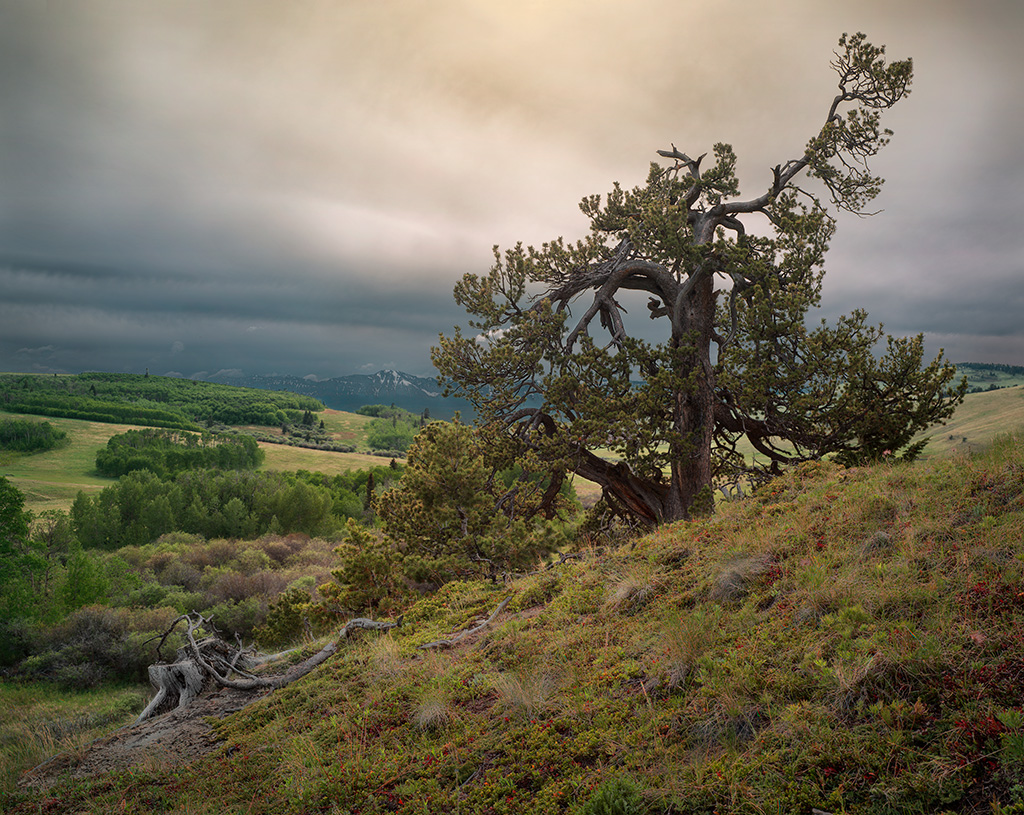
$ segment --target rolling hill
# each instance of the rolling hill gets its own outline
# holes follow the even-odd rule
[[[984,453],[911,464],[846,469],[821,461],[791,470],[753,498],[724,506],[712,519],[671,525],[623,546],[586,546],[548,568],[500,581],[457,581],[409,605],[395,628],[339,640],[335,655],[307,677],[250,703],[202,732],[128,728],[39,769],[29,780],[35,786],[0,798],[8,813],[223,812],[537,815],[783,813],[1020,813],[1024,807],[1024,598],[1020,590],[1024,551],[1024,439],[1007,437]],[[111,764],[105,755],[129,741],[128,766]],[[431,646],[472,628],[473,633],[444,648]]]
[[[0,452],[0,475],[5,475],[26,497],[26,508],[38,513],[50,509],[68,510],[80,490],[92,494],[111,484],[112,480],[99,476],[95,471],[95,452],[105,445],[111,436],[126,432],[136,426],[74,419],[47,417],[46,422],[68,433],[70,444],[60,449],[30,456]],[[365,426],[371,421],[369,417],[326,409],[318,414],[333,439],[362,448],[364,452],[339,453],[275,444],[259,443],[267,456],[262,469],[285,471],[306,470],[323,472],[329,475],[388,463],[386,459],[365,453]],[[0,417],[16,415],[0,412]]]

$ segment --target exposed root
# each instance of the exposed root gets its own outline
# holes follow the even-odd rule
[[[242,691],[253,691],[281,688],[308,674],[337,651],[338,641],[347,639],[355,629],[388,630],[401,625],[402,617],[393,622],[383,622],[360,618],[351,619],[339,632],[338,638],[324,646],[320,651],[281,674],[259,676],[250,671],[287,652],[268,658],[257,655],[253,649],[232,646],[218,636],[208,636],[197,641],[197,632],[203,627],[215,631],[209,619],[195,612],[177,617],[162,638],[160,645],[180,622],[186,623],[187,644],[178,650],[174,663],[156,663],[149,668],[150,682],[158,692],[135,721],[135,725],[167,710],[184,708],[211,685]]]

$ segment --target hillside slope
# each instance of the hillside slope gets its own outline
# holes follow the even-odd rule
[[[703,522],[669,526],[621,549],[580,551],[581,557],[503,584],[452,583],[407,610],[401,628],[349,642],[318,672],[252,705],[217,727],[222,740],[213,753],[187,768],[165,766],[151,757],[127,772],[25,793],[6,802],[9,813],[110,811],[432,813],[670,812],[675,813],[907,813],[1024,811],[1024,446],[1019,438],[1001,440],[986,453],[925,463],[845,470],[827,463],[808,464]],[[510,602],[489,628],[445,650],[420,648],[486,618],[506,597]]]
[[[998,435],[1024,431],[1024,387],[1013,386],[993,391],[968,394],[951,419],[944,425],[931,428],[918,436],[929,440],[922,457],[926,459],[979,450],[989,446]]]

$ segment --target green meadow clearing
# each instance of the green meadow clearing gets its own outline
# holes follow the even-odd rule
[[[26,508],[38,512],[54,509],[68,511],[79,491],[94,493],[111,484],[113,480],[97,475],[95,469],[95,451],[105,446],[111,436],[135,429],[133,425],[112,424],[72,419],[46,417],[45,421],[67,433],[71,444],[57,450],[31,455],[0,452],[0,475],[6,476],[26,496]],[[261,442],[266,458],[262,469],[284,471],[306,470],[323,472],[330,475],[385,464],[389,460],[366,452],[338,453]],[[334,440],[365,450],[365,429],[371,418],[359,415],[330,410],[317,414]],[[23,418],[20,414],[0,412],[0,416]]]

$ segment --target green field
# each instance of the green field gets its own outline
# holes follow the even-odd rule
[[[68,510],[80,490],[89,493],[97,492],[114,482],[95,473],[95,452],[105,445],[111,436],[133,429],[132,425],[111,424],[81,420],[47,417],[46,421],[67,433],[71,441],[69,445],[58,450],[31,455],[0,452],[0,475],[7,477],[26,496],[26,508],[36,513],[53,509]],[[339,453],[265,443],[260,445],[267,455],[262,469],[284,471],[306,470],[323,472],[330,475],[387,464],[389,459],[362,453]],[[365,449],[365,428],[371,418],[327,409],[319,415],[332,435],[340,442]],[[0,412],[0,416],[17,415]]]
[[[48,683],[31,683],[17,684],[0,682],[0,791],[13,791],[20,772],[60,753],[79,754],[89,742],[110,732],[112,728],[129,724],[146,704],[150,691],[147,687],[109,687],[80,691],[59,689]]]
[[[79,491],[96,492],[109,485],[112,481],[95,473],[95,456],[98,449],[104,446],[111,436],[131,430],[134,426],[50,417],[46,419],[51,425],[65,431],[70,439],[70,444],[60,449],[31,455],[0,452],[0,475],[6,476],[26,497],[26,507],[36,512],[52,509],[68,509]],[[4,417],[16,414],[0,413]]]
[[[987,446],[998,436],[1024,430],[1024,388],[1015,386],[987,392],[968,394],[952,418],[943,426],[937,426],[921,434],[919,438],[926,438],[930,440],[922,454],[923,459],[937,458],[952,454],[976,451]]]

